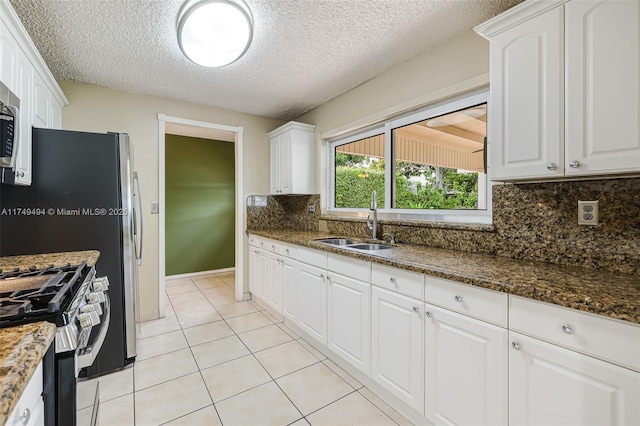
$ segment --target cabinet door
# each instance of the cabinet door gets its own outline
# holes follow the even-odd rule
[[[284,256],[282,266],[282,285],[283,289],[282,304],[282,310],[283,316],[295,323],[297,320],[297,262]]]
[[[371,363],[371,378],[415,410],[424,416],[424,324],[422,316],[423,303],[413,299],[372,286]]]
[[[338,274],[330,273],[328,280],[328,348],[332,351],[368,376],[370,375],[370,328],[371,322],[370,309],[371,299],[370,301],[371,284],[348,278]]]
[[[520,425],[636,425],[640,423],[640,373],[611,364],[510,331],[511,348],[509,358],[509,423]]]
[[[50,92],[44,81],[38,73],[34,71],[34,85],[32,119],[32,123],[34,127],[49,128],[50,119],[49,115],[51,111],[51,105]]]
[[[566,161],[565,174],[572,175],[635,172],[640,171],[640,143],[639,124],[640,120],[639,65],[639,22],[640,6],[638,1],[571,1],[565,6],[566,10],[567,73],[566,148]]]
[[[563,8],[558,7],[507,30],[491,39],[490,58],[491,84],[488,145],[490,174],[494,180],[505,180],[523,178],[553,178],[563,175],[563,129],[562,125],[563,107]]]
[[[291,130],[280,135],[280,194],[292,194],[292,161],[300,161],[303,159],[294,159],[291,154],[292,150],[291,144],[292,144]]]
[[[425,417],[435,424],[448,425],[494,425],[507,424],[508,416],[508,350],[508,330],[478,320],[427,304],[425,314]]]
[[[269,269],[267,252],[261,249],[258,249],[257,258],[258,262],[257,273],[257,297],[261,299],[266,302],[267,301],[268,285],[268,269]]]
[[[19,48],[17,42],[11,34],[8,28],[4,23],[0,21],[0,81],[12,91],[17,94],[19,87],[16,76],[16,72],[18,60],[18,54]]]
[[[50,124],[50,128],[55,129],[62,129],[62,108],[60,104],[52,98],[51,101]]]
[[[282,313],[282,257],[269,252],[268,260],[267,300],[270,306],[277,312]]]
[[[15,178],[15,183],[26,185],[31,185],[32,155],[32,119],[31,115],[33,83],[34,81],[34,70],[32,64],[23,52],[19,49],[18,54],[18,91],[16,94],[20,99],[20,116],[18,122],[19,129],[18,154],[16,159]]]
[[[249,246],[249,290],[254,298],[258,296],[258,284],[260,281],[265,279],[265,275],[259,275],[265,271],[260,271],[260,250],[253,246]]]
[[[326,274],[325,270],[302,263],[298,265],[298,326],[323,345],[327,346],[327,291]]]
[[[258,281],[259,276],[258,273],[258,249],[249,245],[249,289],[252,294],[252,296],[257,297]]]
[[[270,194],[275,195],[279,194],[281,189],[281,157],[280,153],[281,149],[280,137],[278,136],[270,139]]]

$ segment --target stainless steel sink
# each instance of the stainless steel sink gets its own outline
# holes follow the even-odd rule
[[[392,246],[381,244],[372,244],[364,243],[362,244],[352,244],[345,247],[346,248],[361,250],[375,251],[378,250],[390,249],[394,247]]]
[[[354,243],[354,241],[350,239],[344,238],[326,238],[324,239],[314,240],[321,243],[322,243],[334,245],[343,246],[349,245]]]

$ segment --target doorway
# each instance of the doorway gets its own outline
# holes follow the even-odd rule
[[[166,252],[165,248],[166,240],[165,226],[166,222],[166,188],[165,184],[166,174],[165,166],[166,154],[166,144],[165,135],[167,134],[230,142],[234,142],[235,174],[235,242],[234,252],[235,264],[235,298],[239,301],[243,300],[244,267],[243,258],[244,211],[243,207],[242,162],[243,128],[180,118],[167,116],[163,114],[158,114],[158,124],[159,182],[159,242],[158,246],[159,254],[159,295],[158,300],[160,317],[165,317],[165,305],[164,301],[166,270]]]

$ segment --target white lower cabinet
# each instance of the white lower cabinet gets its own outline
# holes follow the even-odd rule
[[[275,312],[285,315],[291,320],[295,320],[295,313],[297,309],[297,289],[296,285],[297,277],[297,262],[293,259],[288,257],[293,250],[290,246],[279,244],[274,241],[251,235],[249,239],[249,289],[255,299],[259,300]]]
[[[509,332],[511,347],[509,358],[509,423],[513,425],[640,425],[640,373],[624,368],[514,332]]]
[[[298,304],[298,318],[297,325],[310,336],[326,347],[327,343],[327,289],[326,270],[303,263],[298,263],[298,286],[297,290]]]
[[[424,416],[424,335],[423,302],[373,286],[372,290],[371,359],[371,378],[420,414]]]
[[[428,304],[425,304],[425,417],[436,425],[507,425],[508,415],[508,330]]]
[[[264,301],[267,301],[268,283],[268,273],[269,269],[268,258],[268,253],[262,249],[258,249],[258,266],[256,278],[257,278],[257,296]]]
[[[268,273],[266,299],[267,302],[271,308],[278,312],[282,312],[282,297],[283,257],[270,252],[268,255]]]
[[[298,294],[297,287],[297,262],[294,260],[283,256],[282,269],[282,315],[293,322],[297,322],[297,308],[298,304],[297,295]]]
[[[268,253],[264,250],[253,246],[249,246],[249,290],[254,298],[260,298],[267,302],[268,274]]]
[[[364,374],[364,385],[379,385],[396,398],[388,402],[398,405],[419,423],[426,421],[439,425],[640,425],[640,326],[549,304],[390,267],[303,247],[296,247],[249,235],[249,286],[252,294],[278,312],[338,358]]]
[[[370,313],[371,299],[371,285],[367,282],[360,281],[330,272],[328,278],[328,348],[343,359],[368,376],[370,372],[370,341],[371,319]]]
[[[37,426],[44,425],[44,402],[42,397],[43,387],[43,364],[41,361],[30,379],[16,405],[7,420],[6,425],[18,425]]]
[[[258,270],[258,249],[250,244],[248,253],[249,271],[249,290],[253,296],[257,294]]]

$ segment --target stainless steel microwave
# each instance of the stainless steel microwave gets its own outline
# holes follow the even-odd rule
[[[7,105],[0,101],[0,166],[3,167],[15,168],[17,153],[17,125],[18,109],[12,105]]]
[[[17,155],[18,155],[19,131],[18,123],[19,119],[19,110],[20,100],[0,81],[0,167],[14,169],[16,165]]]

